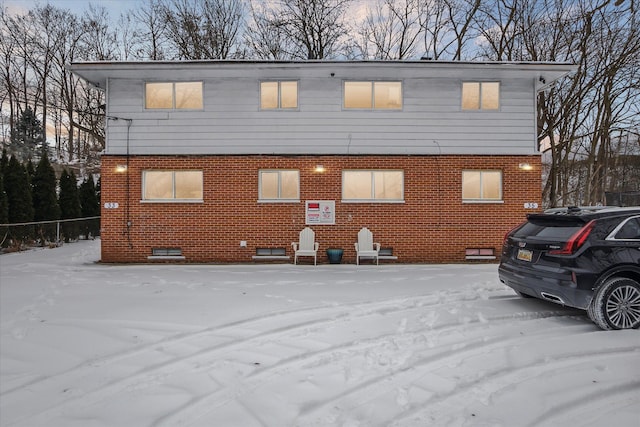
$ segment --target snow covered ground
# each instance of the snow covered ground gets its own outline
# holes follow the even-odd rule
[[[234,427],[275,426],[636,426],[640,426],[640,331],[605,332],[596,328],[582,312],[535,300],[521,299],[497,280],[497,265],[274,265],[99,265],[99,241],[81,243],[0,256],[0,426],[229,426]]]

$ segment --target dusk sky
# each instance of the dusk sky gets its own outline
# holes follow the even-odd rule
[[[10,12],[16,11],[20,9],[29,10],[37,4],[50,4],[56,7],[67,9],[77,13],[88,7],[89,3],[100,5],[106,7],[109,11],[113,18],[117,18],[121,12],[135,7],[137,3],[143,2],[140,0],[94,0],[90,1],[82,0],[0,0],[0,4],[8,8]]]
[[[64,9],[69,9],[75,13],[79,13],[88,8],[89,4],[100,5],[105,7],[109,10],[110,17],[114,22],[117,21],[121,13],[128,10],[136,8],[138,4],[145,2],[147,0],[50,0],[0,0],[0,7],[7,7],[10,13],[16,13],[29,10],[38,4],[50,4],[56,7]],[[361,17],[365,15],[366,5],[375,4],[374,0],[354,0],[350,10],[350,15],[357,17]]]

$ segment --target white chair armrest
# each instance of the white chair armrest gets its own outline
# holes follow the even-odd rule
[[[358,252],[359,250],[358,243],[353,244],[355,245],[355,251]]]
[[[296,251],[297,251],[298,245],[298,243],[296,242],[292,242],[293,250]]]
[[[379,252],[381,247],[380,243],[374,243],[375,248],[376,248],[375,250]]]
[[[317,251],[319,248],[319,242],[315,242],[314,246],[314,250]]]

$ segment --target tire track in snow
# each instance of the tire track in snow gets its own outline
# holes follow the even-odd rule
[[[531,427],[540,426],[550,426],[569,425],[574,420],[580,417],[585,417],[586,413],[596,413],[601,417],[603,409],[609,413],[613,410],[618,410],[625,407],[636,408],[640,407],[640,380],[636,380],[617,384],[611,387],[605,387],[574,400],[565,402],[561,405],[554,405],[530,423]]]
[[[59,396],[58,403],[48,408],[34,408],[29,417],[17,422],[45,422],[51,417],[64,411],[96,404],[112,396],[143,387],[148,387],[161,383],[163,379],[185,369],[193,370],[193,365],[207,366],[213,356],[260,341],[289,335],[293,332],[313,328],[317,329],[338,322],[395,314],[409,310],[420,310],[437,305],[440,311],[443,305],[453,306],[476,300],[483,300],[479,296],[471,297],[466,292],[449,292],[416,297],[351,304],[346,304],[298,309],[267,314],[222,325],[179,334],[141,346],[95,360],[88,364],[84,364],[52,377],[33,381],[27,385],[3,393],[3,400],[21,397],[15,395],[24,392],[30,394],[36,388],[46,389],[49,382],[55,385],[63,377],[72,391],[74,380],[93,376],[101,378],[90,382],[95,387],[75,393],[63,393],[58,389],[46,391]],[[117,363],[132,358],[153,359],[154,363],[132,372],[121,372],[119,377],[105,377],[103,371]],[[267,323],[276,321],[276,325],[264,330],[259,330]],[[555,316],[563,312],[553,311],[541,316]],[[192,341],[212,339],[214,343],[205,343]],[[195,346],[198,350],[184,349],[188,344]],[[305,352],[297,358],[306,359]],[[291,324],[292,317],[299,323]],[[540,317],[540,313],[534,313],[533,317]],[[306,321],[299,322],[301,315]]]
[[[464,382],[459,383],[455,389],[448,393],[441,393],[436,395],[431,399],[411,403],[411,409],[391,419],[383,421],[380,425],[396,427],[407,425],[412,426],[416,423],[434,422],[438,424],[447,425],[451,423],[460,424],[460,419],[443,419],[438,411],[444,414],[451,414],[450,407],[457,407],[462,410],[468,403],[478,399],[478,390],[485,399],[487,393],[491,395],[502,391],[513,386],[539,377],[543,374],[550,376],[564,372],[577,363],[582,363],[588,361],[610,361],[612,357],[626,357],[638,353],[638,347],[619,348],[600,350],[591,353],[577,352],[568,353],[550,360],[541,359],[536,363],[525,366],[516,366],[508,368],[500,367],[493,368],[480,377]],[[556,406],[546,411],[537,419],[532,421],[527,421],[524,413],[521,421],[523,426],[548,425],[552,426],[564,424],[556,424],[552,421],[566,411],[560,407]],[[613,389],[621,393],[625,393],[639,386],[640,381],[632,380],[616,385]],[[593,403],[588,400],[574,402],[574,406],[566,409],[575,415],[583,414],[584,408]],[[571,418],[572,424],[576,423],[578,418]],[[611,389],[605,386],[604,390]]]
[[[244,327],[250,330],[251,324],[258,324],[283,317],[283,323],[288,324],[287,317],[303,314],[303,316],[316,315],[322,316],[317,320],[319,324],[334,321],[341,317],[353,315],[353,310],[361,310],[364,315],[372,313],[384,314],[388,311],[411,309],[413,307],[427,307],[442,304],[454,304],[464,301],[480,299],[480,297],[471,299],[465,292],[457,291],[445,293],[429,294],[422,296],[397,298],[397,299],[344,304],[333,304],[317,307],[305,307],[262,315],[227,323],[219,326],[203,328],[193,331],[180,333],[142,345],[88,361],[51,376],[36,378],[28,382],[6,390],[0,393],[0,397],[10,394],[26,387],[36,386],[40,383],[70,375],[81,370],[112,364],[148,351],[152,351],[159,346],[178,344],[189,340],[216,334],[224,335],[226,329]],[[341,308],[345,310],[333,316],[334,318],[323,316],[325,312],[330,312]],[[85,322],[92,323],[93,319],[74,319],[75,323]],[[128,328],[132,329],[148,323],[137,322]],[[311,326],[312,324],[303,323],[291,327],[304,327]],[[111,323],[121,326],[126,326],[121,322],[115,321]],[[518,300],[518,297],[508,295],[508,299]],[[152,322],[148,325],[157,325],[157,322]],[[377,305],[383,307],[376,310]],[[154,330],[161,330],[156,326]],[[457,299],[459,295],[463,299]]]
[[[384,335],[377,335],[369,339],[350,341],[316,351],[309,351],[281,360],[270,366],[257,369],[245,376],[241,384],[232,386],[197,398],[174,410],[172,414],[158,420],[152,425],[157,426],[188,425],[204,417],[215,409],[248,395],[265,384],[270,380],[293,371],[298,372],[302,368],[311,366],[315,369],[340,363],[364,352],[374,351],[398,336],[394,330]],[[388,382],[391,377],[405,375],[410,379],[416,374],[412,364],[404,364],[398,368],[385,371],[382,375],[375,375],[343,393],[333,396],[325,402],[309,404],[305,410],[311,410],[317,406],[330,405],[365,388]],[[487,348],[491,346],[498,348],[509,342],[517,342],[521,337],[511,338],[498,337],[491,340],[481,336],[469,343],[467,338],[461,336],[459,340],[448,344],[446,348],[441,349],[431,356],[433,361],[442,360],[444,364],[452,363],[448,358],[451,353],[450,347],[464,345],[465,351],[469,352]],[[475,320],[471,326],[467,325],[468,330],[476,329],[481,330],[486,329],[486,322],[503,324],[517,321],[529,321],[562,316],[562,312],[550,311],[546,312],[519,313],[512,315],[500,315],[481,320]],[[447,334],[459,328],[461,322],[451,322],[432,329],[403,333],[401,339],[411,344],[426,333],[439,334]],[[244,343],[249,347],[252,343]]]
[[[338,415],[330,413],[339,407],[339,413],[349,413],[381,396],[389,393],[390,386],[399,389],[412,385],[421,377],[442,378],[436,371],[440,369],[457,369],[465,360],[510,347],[517,347],[521,340],[530,340],[532,332],[540,340],[564,336],[567,332],[560,329],[576,327],[572,325],[542,331],[539,325],[532,325],[532,331],[527,331],[526,337],[515,333],[508,337],[495,337],[490,339],[483,336],[471,337],[462,337],[457,348],[455,342],[449,343],[446,348],[441,348],[426,357],[412,360],[409,365],[368,379],[328,398],[311,403],[304,407],[295,425],[322,425],[322,419],[337,420]],[[429,399],[408,405],[412,409],[409,414],[413,412],[419,413],[425,406],[444,401],[464,393],[467,389],[490,380],[493,375],[484,375],[466,383],[460,379],[453,385],[444,386],[440,384],[433,389],[424,388],[424,394],[430,395]],[[601,352],[607,355],[634,353],[638,348],[631,347]],[[552,361],[542,359],[530,368],[532,373],[539,373],[542,366],[548,366]],[[543,320],[544,316],[515,316],[515,320]],[[500,366],[495,368],[495,376],[510,372],[508,367]],[[567,358],[596,357],[575,352],[570,354]],[[490,333],[479,326],[475,331],[467,326],[467,332],[481,332]],[[379,422],[379,426],[389,426],[395,419]],[[448,425],[439,421],[434,424],[432,419],[430,424],[410,424],[413,425]],[[506,322],[510,320],[504,316],[498,316],[498,320]],[[569,360],[567,364],[572,364],[575,360]],[[494,319],[489,319],[490,326]],[[513,371],[522,369],[518,366]],[[310,419],[315,417],[315,422]]]
[[[354,304],[334,304],[318,307],[306,307],[266,314],[236,321],[213,327],[203,328],[188,332],[184,332],[142,345],[105,356],[93,359],[54,375],[42,378],[37,378],[0,393],[0,397],[16,392],[23,388],[35,386],[41,383],[73,374],[74,372],[115,363],[131,357],[139,355],[147,351],[152,351],[159,346],[174,345],[193,339],[218,334],[223,337],[225,330],[242,328],[251,329],[251,325],[282,318],[284,324],[290,324],[285,320],[291,316],[301,315],[305,316],[317,314],[321,316],[317,321],[320,323],[333,321],[340,317],[350,315],[352,309],[363,309],[370,306],[388,303],[389,299],[380,301],[368,302]],[[336,315],[334,320],[323,315],[327,311],[332,312],[337,308],[344,308],[344,312]],[[304,322],[291,327],[305,327],[313,325],[313,323]],[[93,319],[74,319],[74,323],[84,322],[91,323]],[[132,329],[148,323],[136,322],[128,328]],[[434,299],[433,294],[415,298],[429,300]],[[405,302],[408,298],[401,298],[391,301],[395,304]],[[121,326],[125,326],[122,322],[114,321],[110,323]],[[147,325],[157,325],[157,322],[152,322]],[[439,301],[435,301],[430,305],[435,305]],[[109,323],[104,321],[100,322]]]
[[[40,418],[45,420],[51,412],[60,411],[63,407],[76,406],[81,400],[93,404],[103,399],[108,395],[113,395],[145,381],[160,369],[166,371],[193,359],[205,356],[211,352],[225,350],[249,340],[264,338],[303,328],[317,327],[333,323],[342,318],[350,318],[375,315],[382,313],[411,309],[416,306],[425,307],[442,303],[442,295],[429,294],[424,296],[358,303],[334,304],[318,307],[308,307],[276,312],[236,321],[221,325],[173,335],[169,337],[93,360],[52,376],[40,377],[21,385],[5,391],[0,395],[4,402],[21,398],[15,394],[25,393],[31,395],[36,388],[47,388],[50,383],[48,392],[52,394],[66,394],[65,398],[53,407],[41,410]],[[71,397],[74,381],[99,373],[96,369],[105,370],[117,363],[136,357],[141,357],[148,353],[158,356],[157,348],[163,348],[166,354],[172,354],[176,346],[202,338],[212,338],[217,341],[228,340],[197,351],[170,358],[133,372],[128,372],[121,378],[108,380],[90,390],[85,390]],[[283,324],[264,331],[259,330],[263,323],[277,321]],[[50,389],[62,380],[70,384],[65,390]],[[458,292],[449,293],[450,304],[455,303]],[[299,321],[300,317],[311,319],[295,324],[290,323],[291,317]],[[38,416],[39,409],[34,408],[28,419]]]
[[[471,297],[466,292],[449,292],[408,298],[403,297],[398,299],[305,308],[267,314],[214,327],[179,334],[141,346],[94,360],[54,376],[35,380],[27,384],[3,393],[3,400],[20,399],[20,393],[32,394],[33,390],[39,388],[53,395],[58,395],[58,401],[50,408],[34,408],[27,420],[37,419],[46,420],[49,416],[60,412],[66,408],[91,405],[128,390],[157,382],[159,378],[172,374],[189,362],[193,363],[201,359],[210,359],[212,353],[224,351],[252,340],[281,336],[296,330],[313,327],[318,328],[342,320],[384,315],[409,310],[426,308],[438,305],[441,310],[443,305],[454,305],[483,298]],[[121,377],[104,379],[103,371],[119,362],[136,357],[147,359],[147,353],[152,353],[151,361],[157,358],[159,345],[165,349],[164,354],[179,354],[133,372],[120,373]],[[179,344],[185,345],[187,341],[213,337],[218,343],[190,353],[176,348]],[[72,391],[75,380],[84,380],[92,375],[102,377],[90,383],[95,387],[72,394],[66,391]],[[277,321],[283,324],[263,331],[258,330],[265,322]],[[67,390],[51,389],[55,384],[60,382],[61,378],[70,385]],[[292,317],[299,321],[300,315],[309,320],[295,324],[289,323]],[[251,332],[252,326],[259,327],[257,332]],[[240,331],[241,337],[233,337]],[[218,342],[227,338],[227,342]]]

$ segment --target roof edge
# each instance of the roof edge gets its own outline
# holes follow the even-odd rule
[[[71,67],[78,65],[114,65],[131,66],[164,65],[199,64],[207,65],[216,64],[274,64],[278,65],[291,64],[299,65],[308,64],[389,64],[408,64],[451,65],[539,65],[566,66],[574,66],[575,64],[568,62],[540,61],[461,61],[421,59],[417,60],[326,60],[322,59],[316,60],[262,60],[240,59],[211,59],[209,60],[162,60],[130,61],[77,61],[70,64]]]

